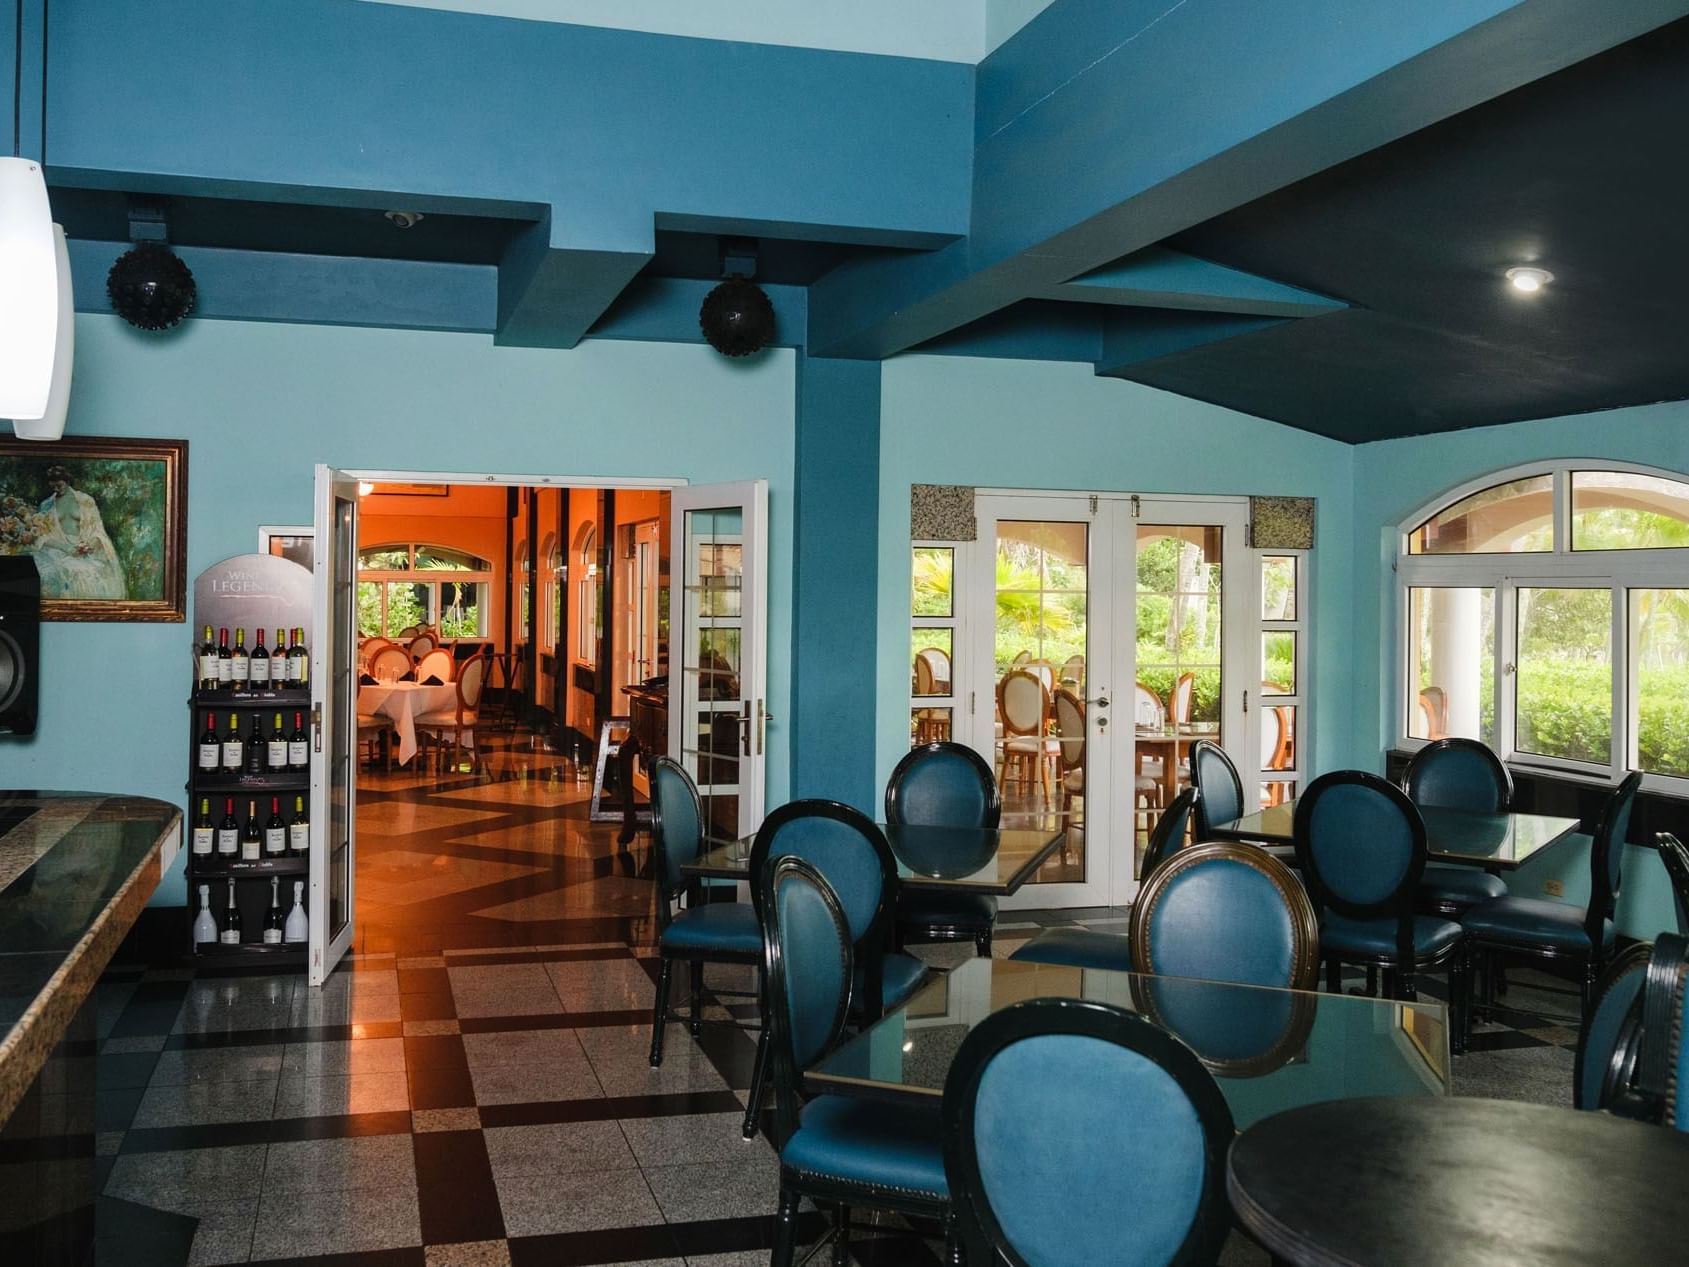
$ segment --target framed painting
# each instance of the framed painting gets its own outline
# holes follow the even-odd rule
[[[42,619],[52,621],[181,621],[185,620],[187,444],[184,440],[70,438],[48,444],[0,437],[0,554],[34,556],[41,579]]]

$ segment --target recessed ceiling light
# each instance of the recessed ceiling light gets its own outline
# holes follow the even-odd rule
[[[1523,266],[1508,269],[1505,274],[1508,281],[1515,290],[1522,293],[1533,294],[1540,291],[1555,278],[1550,271],[1537,267]]]
[[[373,493],[375,487],[373,483],[368,481],[360,481],[358,484],[358,493],[360,497],[368,496]]]

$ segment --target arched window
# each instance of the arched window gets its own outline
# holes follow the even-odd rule
[[[1656,780],[1689,780],[1689,482],[1668,472],[1573,461],[1502,472],[1457,490],[1404,523],[1398,563],[1402,636],[1400,737],[1406,747],[1450,734],[1480,739],[1517,764],[1611,776],[1637,768]]]
[[[443,638],[474,638],[486,635],[488,588],[492,580],[492,566],[488,561],[456,549],[423,543],[397,543],[368,547],[359,552],[359,636],[382,635],[395,638],[411,626],[435,626]]]
[[[572,551],[577,577],[576,638],[575,659],[583,664],[596,665],[598,661],[598,646],[601,623],[600,603],[601,589],[598,562],[598,543],[596,525],[589,522],[582,524],[576,535]]]

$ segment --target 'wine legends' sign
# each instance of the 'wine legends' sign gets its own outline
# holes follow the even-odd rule
[[[193,629],[196,640],[204,625],[248,631],[247,646],[253,646],[257,629],[266,629],[271,636],[279,628],[309,627],[311,622],[312,574],[298,564],[276,556],[255,553],[231,557],[205,569],[194,582]]]

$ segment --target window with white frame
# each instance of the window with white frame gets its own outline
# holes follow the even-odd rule
[[[1404,527],[1398,564],[1401,670],[1399,735],[1406,747],[1450,735],[1479,739],[1516,764],[1609,777],[1639,769],[1653,781],[1689,779],[1689,482],[1649,468],[1571,461],[1506,471],[1471,483]]]
[[[909,664],[911,709],[910,728],[911,746],[952,739],[955,733],[956,656],[959,613],[954,583],[958,575],[956,545],[918,542],[912,545],[911,648]]]
[[[1255,554],[1260,596],[1260,759],[1259,770],[1261,805],[1270,807],[1294,798],[1306,771],[1309,684],[1306,669],[1309,598],[1307,591],[1307,553],[1303,551],[1256,550]]]
[[[598,542],[596,526],[586,522],[578,529],[572,554],[577,568],[576,619],[576,639],[575,658],[578,663],[596,666],[598,659],[601,589],[598,561]]]
[[[492,566],[488,561],[451,548],[421,543],[399,543],[366,548],[359,553],[358,600],[360,636],[380,635],[397,638],[406,628],[434,626],[443,638],[485,637]]]

